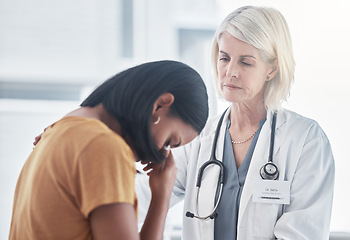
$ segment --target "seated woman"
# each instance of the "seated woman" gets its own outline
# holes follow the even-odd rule
[[[183,145],[194,139],[203,128],[208,116],[208,99],[205,84],[197,72],[185,64],[173,61],[159,61],[140,65],[121,72],[103,83],[82,103],[81,107],[69,113],[46,129],[41,138],[24,165],[18,180],[15,192],[12,219],[9,239],[154,239],[162,239],[165,220],[169,204],[169,200],[176,176],[176,169],[172,155],[169,149]],[[136,169],[134,162],[141,160],[148,163],[152,199],[145,222],[139,234],[137,227],[137,200],[134,187]]]

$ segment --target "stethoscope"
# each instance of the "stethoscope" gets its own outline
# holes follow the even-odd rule
[[[219,204],[222,194],[223,187],[224,183],[224,166],[222,162],[216,159],[215,155],[215,151],[218,137],[223,120],[225,114],[227,109],[222,115],[218,123],[215,134],[212,148],[211,153],[210,159],[207,161],[199,168],[198,173],[196,185],[196,206],[195,204],[196,216],[194,213],[187,211],[186,213],[186,217],[197,218],[202,220],[213,219],[217,217],[216,210]],[[198,210],[199,195],[199,191],[201,184],[204,169],[213,164],[219,166],[220,170],[218,181],[220,184],[218,198],[214,207],[212,211],[209,215],[205,216],[200,216]],[[260,175],[263,180],[276,180],[279,175],[278,167],[273,163],[273,153],[275,133],[277,113],[273,114],[271,130],[270,145],[269,153],[268,162],[260,168]]]

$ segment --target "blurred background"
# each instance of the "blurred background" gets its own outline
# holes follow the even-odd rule
[[[226,15],[238,7],[245,5],[261,5],[275,7],[283,13],[289,25],[293,41],[296,63],[296,77],[289,100],[285,107],[317,121],[327,134],[332,144],[336,165],[336,181],[331,228],[332,232],[350,232],[350,200],[349,179],[350,159],[347,148],[350,142],[349,135],[350,102],[349,97],[350,78],[348,72],[350,60],[350,2],[345,0],[209,0],[51,0],[0,0],[0,239],[7,239],[11,218],[13,195],[17,179],[23,165],[32,148],[34,137],[41,133],[43,129],[70,111],[79,106],[80,102],[99,84],[115,73],[143,62],[164,59],[178,60],[189,64],[201,74],[207,85],[210,102],[210,117],[219,114],[228,104],[217,99],[211,76],[210,59],[212,39],[216,28]],[[182,205],[178,204],[169,213],[164,238],[170,240],[180,239],[182,215]]]

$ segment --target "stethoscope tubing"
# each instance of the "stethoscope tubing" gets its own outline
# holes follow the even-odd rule
[[[198,173],[196,185],[196,206],[195,204],[196,215],[188,211],[186,214],[187,217],[195,218],[204,220],[209,219],[213,219],[217,216],[216,211],[221,199],[224,182],[224,166],[222,162],[216,159],[215,154],[215,150],[217,145],[217,141],[223,119],[228,108],[227,108],[223,114],[222,115],[218,123],[215,133],[213,144],[211,151],[211,154],[209,160],[207,161],[199,168]],[[205,216],[204,217],[199,215],[198,207],[199,205],[199,191],[201,184],[202,177],[205,169],[207,167],[212,164],[215,164],[219,166],[220,170],[220,174],[219,179],[220,183],[220,187],[218,199],[212,211],[209,215]]]
[[[196,214],[198,215],[193,215],[193,217],[204,220],[211,218],[212,219],[216,217],[216,213],[215,212],[219,204],[222,194],[223,187],[224,183],[224,166],[222,162],[214,158],[206,162],[200,167],[197,178],[196,191]],[[199,191],[201,184],[202,176],[204,172],[205,168],[212,164],[214,164],[219,166],[220,170],[219,179],[220,181],[220,185],[218,198],[212,212],[208,215],[204,217],[200,217],[198,208],[199,204]]]
[[[196,206],[195,204],[196,215],[188,211],[186,214],[187,217],[195,218],[203,220],[212,219],[216,218],[217,216],[216,210],[220,202],[223,190],[225,169],[223,163],[215,158],[215,150],[217,145],[217,141],[221,126],[225,115],[228,109],[227,108],[222,115],[219,121],[216,129],[212,148],[211,152],[210,159],[207,161],[199,168],[198,173],[196,185]],[[219,165],[220,171],[219,180],[220,186],[219,191],[218,198],[214,207],[212,211],[209,215],[205,216],[200,216],[198,211],[199,201],[199,191],[204,171],[211,164]],[[264,165],[263,165],[261,169],[260,174],[263,179],[273,180],[277,179],[279,175],[278,168],[273,162],[273,154],[275,134],[276,123],[277,113],[273,113],[271,129],[270,144],[268,162]],[[271,174],[267,172],[262,174],[262,170],[265,170],[265,167],[269,165],[274,166],[277,173]]]
[[[224,166],[222,162],[217,160],[218,159],[211,159],[203,164],[200,168],[198,172],[197,181],[196,187],[200,188],[201,184],[201,181],[203,173],[205,169],[208,165],[215,164],[219,166],[220,168],[220,179],[219,177],[220,184],[223,184],[224,182]]]

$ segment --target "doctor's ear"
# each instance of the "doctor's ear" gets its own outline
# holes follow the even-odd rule
[[[164,109],[169,108],[173,103],[175,99],[173,94],[169,93],[165,93],[158,97],[158,98],[155,102],[153,106],[152,115],[156,113],[159,110],[163,108]]]
[[[269,81],[275,77],[278,71],[278,63],[277,58],[272,65],[268,74],[266,78],[267,81]]]

